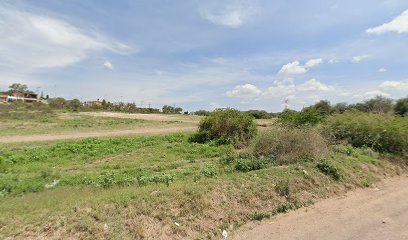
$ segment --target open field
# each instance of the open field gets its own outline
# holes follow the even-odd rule
[[[370,151],[338,146],[331,151],[330,162],[338,168],[342,178],[337,181],[319,171],[314,162],[306,162],[284,166],[272,166],[258,171],[244,172],[236,170],[236,163],[228,157],[234,151],[229,145],[219,146],[208,144],[196,144],[187,142],[188,134],[174,134],[166,136],[132,137],[116,137],[99,139],[69,140],[56,142],[20,143],[1,145],[0,187],[2,196],[0,200],[0,237],[17,239],[36,238],[96,238],[133,239],[151,238],[168,239],[193,238],[219,238],[222,229],[232,231],[248,221],[261,219],[296,208],[309,205],[320,198],[342,193],[348,189],[368,186],[385,176],[393,176],[403,171],[397,166],[379,159],[378,155]]]
[[[0,136],[4,137],[22,135],[51,134],[56,135],[69,133],[98,132],[120,130],[132,130],[141,128],[158,127],[195,126],[199,122],[190,116],[179,115],[181,116],[171,116],[156,114],[149,115],[147,114],[126,114],[104,113],[84,113],[49,111],[36,111],[26,112],[18,111],[20,112],[1,113],[0,124]]]
[[[328,146],[314,130],[292,130],[286,135],[286,130],[276,131],[275,120],[260,120],[255,123],[261,131],[258,151],[268,150],[273,144],[282,140],[281,148],[290,150],[289,155],[282,150],[282,158],[271,159],[244,155],[252,148],[235,149],[232,144],[221,145],[216,141],[193,144],[190,140],[202,117],[182,115],[103,113],[84,113],[44,112],[40,116],[37,112],[29,111],[22,114],[13,114],[1,119],[4,136],[0,136],[0,239],[95,239],[220,239],[223,229],[232,235],[244,224],[268,218],[315,203],[319,199],[342,194],[352,189],[371,186],[385,177],[407,174],[406,167],[396,157],[394,161],[383,160],[384,156],[366,147],[356,148],[349,145],[338,144]],[[317,160],[301,149],[317,149],[310,153],[324,156],[324,161]],[[315,145],[297,140],[312,137]],[[295,142],[301,145],[294,147]]]

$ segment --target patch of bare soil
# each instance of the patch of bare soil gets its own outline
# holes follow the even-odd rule
[[[201,118],[201,117],[197,116],[185,115],[177,114],[171,115],[173,114],[132,114],[128,113],[108,112],[82,112],[78,114],[90,116],[105,117],[119,118],[136,119],[154,121],[174,121],[190,123],[198,123]]]
[[[253,223],[246,226],[236,233],[234,239],[247,239],[258,240],[269,239],[292,240],[312,240],[316,239],[337,240],[353,239],[368,240],[388,239],[389,240],[401,240],[408,239],[408,177],[398,177],[386,180],[371,188],[361,189],[348,193],[342,197],[324,200],[310,207],[291,212],[285,215],[280,215],[275,218],[262,222],[259,226]]]
[[[0,143],[9,143],[24,142],[47,141],[62,140],[83,138],[98,137],[112,137],[116,136],[137,135],[155,135],[171,133],[184,132],[188,132],[193,131],[198,128],[194,126],[156,126],[154,127],[146,127],[134,129],[123,130],[101,131],[84,132],[80,132],[61,134],[52,134],[30,135],[4,136],[0,136]]]

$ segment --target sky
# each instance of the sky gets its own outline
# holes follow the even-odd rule
[[[307,1],[281,0],[62,0],[1,0],[0,5],[0,90],[6,90],[10,84],[17,82],[27,84],[31,90],[69,99],[76,98],[86,101],[100,99],[111,101],[135,102],[138,106],[159,108],[164,104],[180,106],[186,110],[192,111],[202,109],[210,110],[221,107],[229,107],[243,110],[260,109],[276,112],[282,110],[286,104],[293,109],[300,109],[321,100],[328,100],[332,103],[346,102],[354,103],[380,95],[395,99],[408,96],[408,0],[311,0]]]

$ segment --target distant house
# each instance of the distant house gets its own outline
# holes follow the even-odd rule
[[[0,93],[0,102],[25,102],[30,103],[37,102],[41,102],[41,100],[38,96],[38,94],[32,93],[19,94],[17,93],[12,94],[8,93]]]

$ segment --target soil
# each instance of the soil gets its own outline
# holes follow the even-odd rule
[[[0,136],[0,143],[9,143],[26,142],[47,141],[62,140],[83,138],[96,137],[111,137],[115,136],[138,135],[153,135],[173,133],[182,132],[188,132],[193,131],[198,128],[194,126],[156,126],[154,127],[146,127],[134,129],[126,130],[95,131],[83,132],[79,132],[59,134],[47,134],[27,135],[5,136]]]
[[[276,217],[263,222],[257,225],[253,223],[245,226],[236,233],[233,239],[240,239],[263,240],[269,239],[292,240],[312,240],[316,239],[337,240],[353,239],[368,240],[376,240],[380,239],[395,240],[408,240],[408,176],[386,179],[377,185],[370,188],[356,190],[348,193],[344,196],[331,199],[322,200],[311,207],[297,210],[284,215],[279,215]]]

